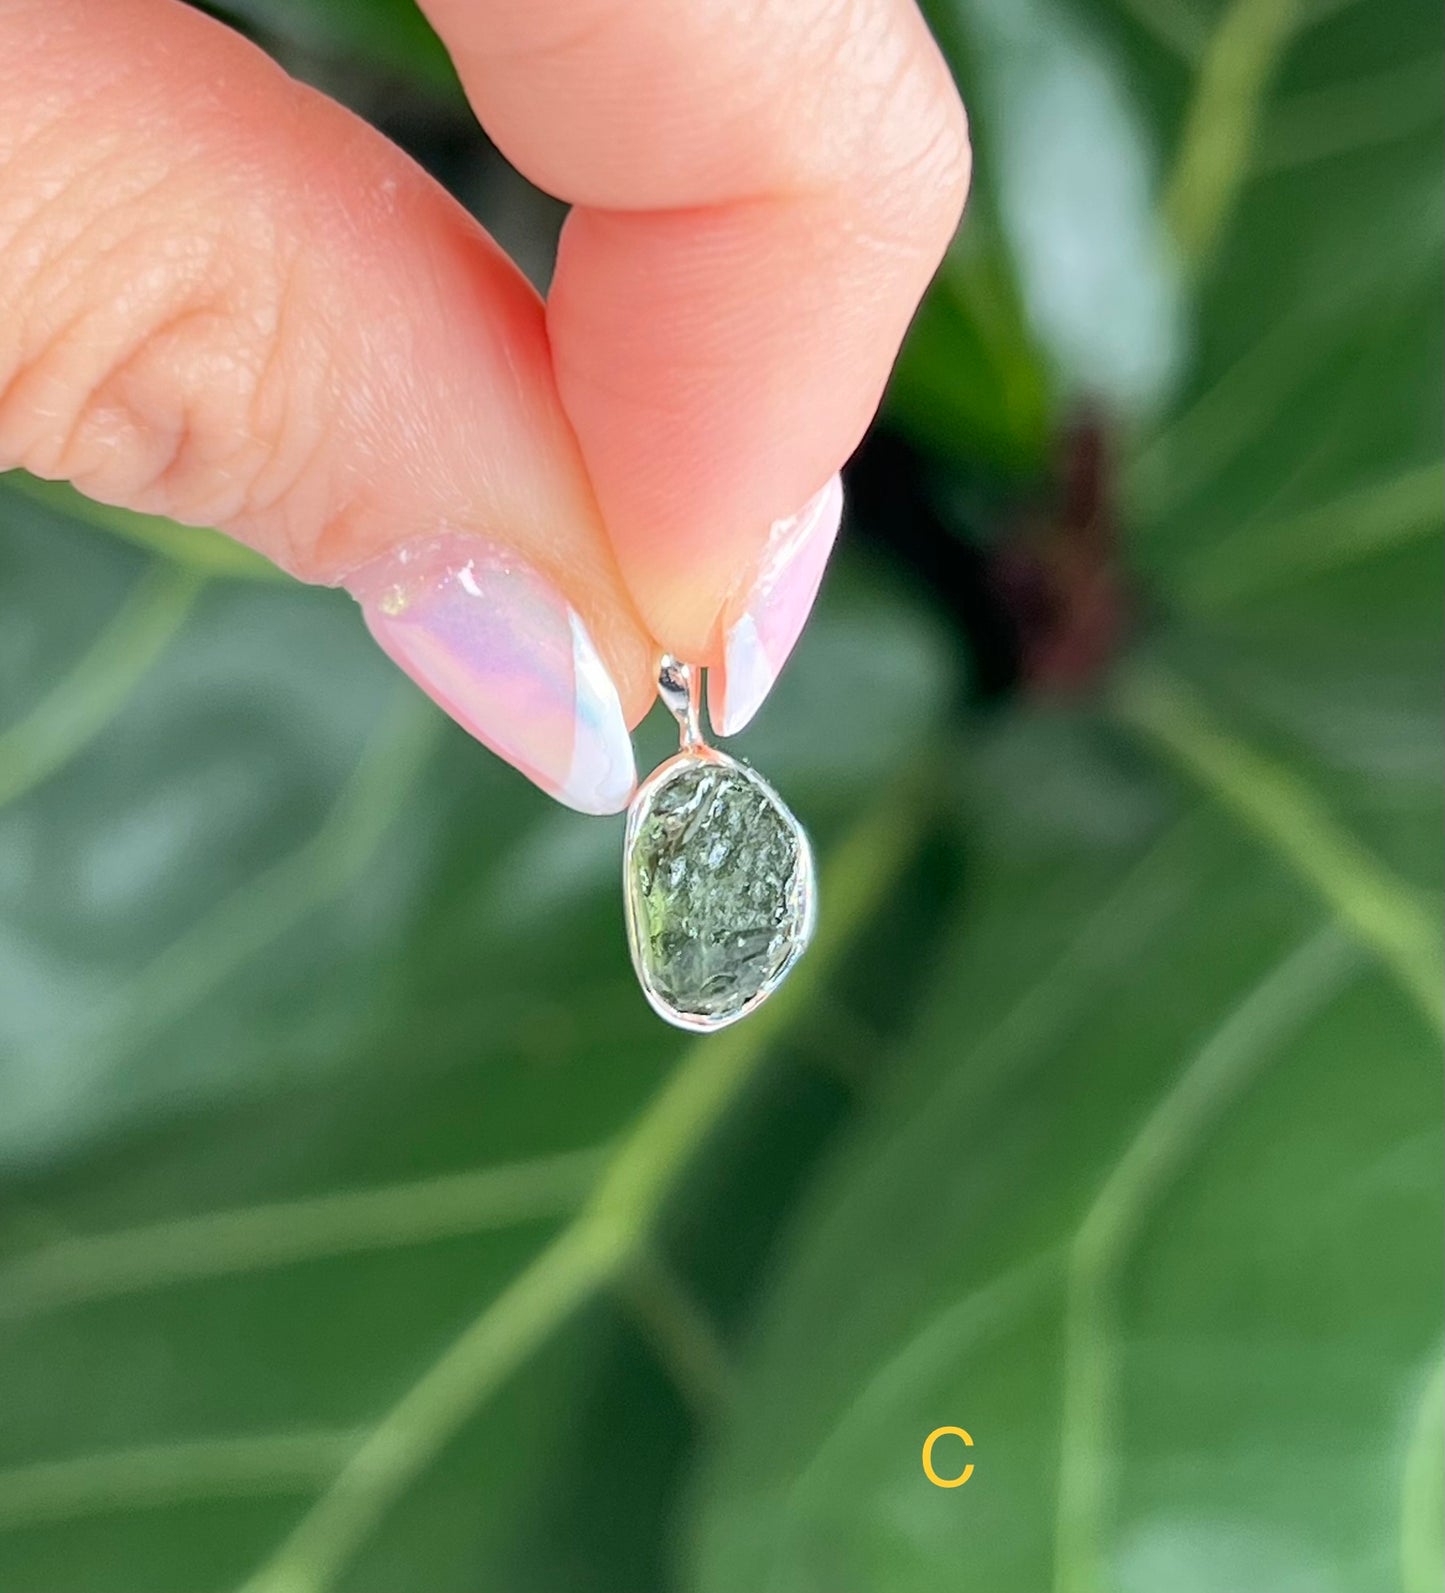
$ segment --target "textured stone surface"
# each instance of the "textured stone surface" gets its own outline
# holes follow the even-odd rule
[[[649,810],[635,833],[628,859],[628,880],[639,972],[645,984],[678,1012],[719,1021],[735,1015],[801,950],[804,862],[796,823],[763,782],[731,762],[683,763],[652,795]]]

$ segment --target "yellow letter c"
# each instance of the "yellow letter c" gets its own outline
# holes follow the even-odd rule
[[[956,1488],[967,1482],[975,1466],[970,1462],[956,1478],[948,1479],[940,1477],[935,1470],[932,1461],[933,1446],[940,1437],[945,1435],[958,1436],[967,1447],[973,1447],[973,1439],[964,1429],[954,1426],[942,1426],[930,1433],[924,1443],[922,1453],[922,1463],[925,1474],[930,1482],[939,1488]]]

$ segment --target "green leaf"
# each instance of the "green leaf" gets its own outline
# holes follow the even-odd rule
[[[17,478],[0,488],[0,1585],[33,1593],[553,1593],[889,1593],[1425,1589],[1439,1582],[1440,1546],[1440,383],[1439,18],[1423,7],[1071,0],[1011,9],[969,0],[945,34],[977,112],[983,204],[909,344],[892,413],[940,457],[940,491],[1040,471],[1069,398],[1104,394],[1123,459],[1101,507],[1122,522],[1136,627],[1106,684],[1084,699],[958,716],[956,647],[879,567],[845,550],[799,653],[743,746],[816,835],[822,868],[820,938],[779,998],[737,1030],[687,1042],[652,1018],[627,966],[619,894],[620,826],[562,813],[444,720],[378,655],[346,598],[268,578],[220,538],[116,514]],[[926,1481],[920,1449],[939,1425],[968,1429],[976,1473],[952,1491]],[[1061,237],[1109,290],[1058,308]],[[1039,144],[1035,120],[1082,103],[1078,149]],[[1099,165],[1076,195],[1058,177],[1092,149]],[[666,724],[640,734],[643,761],[667,748]],[[1178,348],[1149,342],[1177,310]]]
[[[681,1369],[654,1376],[653,1396],[695,1373],[708,1339],[649,1252],[655,1228],[715,1125],[835,976],[835,967],[913,852],[925,810],[895,785],[936,725],[950,670],[936,633],[843,575],[799,666],[749,742],[819,838],[829,922],[787,991],[732,1037],[689,1047],[649,1011],[632,978],[620,913],[620,825],[563,813],[434,712],[373,647],[341,593],[194,575],[67,516],[64,499],[20,491],[5,500],[0,840],[0,1584],[34,1589],[117,1589],[472,1586],[477,1573],[501,1581],[546,1512],[526,1507],[557,1463],[552,1438],[619,1334]],[[850,723],[834,723],[835,689],[851,697]],[[605,1573],[628,1586],[627,1561]]]
[[[1076,6],[1124,47],[1176,153],[1163,204],[1194,283],[1191,363],[1171,405],[1133,438],[1123,466],[1129,559],[1155,618],[1097,705],[1022,715],[961,750],[963,793],[953,820],[972,864],[970,893],[911,1037],[789,1227],[733,1382],[735,1394],[693,1485],[683,1584],[700,1591],[931,1593],[942,1587],[1075,1593],[1439,1586],[1441,1293],[1440,314],[1439,17],[1402,3],[1323,14],[1266,0],[1238,0],[1217,11]],[[975,1473],[957,1490],[934,1488],[920,1464],[925,1437],[941,1425],[968,1430]],[[942,1438],[939,1471],[961,1470],[962,1444]],[[1176,114],[1168,85],[1192,84]]]

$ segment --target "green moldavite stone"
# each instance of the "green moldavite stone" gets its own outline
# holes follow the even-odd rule
[[[794,818],[762,778],[721,754],[704,759],[680,758],[665,768],[658,784],[646,795],[628,844],[627,883],[634,956],[641,981],[655,1002],[701,1027],[718,1026],[741,1014],[749,1003],[776,984],[805,946],[810,927],[812,865],[805,837]]]

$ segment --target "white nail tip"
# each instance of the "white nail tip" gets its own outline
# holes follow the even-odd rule
[[[776,677],[776,672],[766,656],[754,618],[746,612],[728,631],[725,642],[723,680],[714,705],[710,690],[710,706],[717,734],[727,736],[737,734],[751,721],[768,695]]]
[[[611,813],[625,806],[635,782],[631,745],[616,689],[580,617],[548,578],[509,551],[470,534],[445,533],[401,546],[352,574],[346,584],[361,604],[371,633],[383,650],[472,735],[559,800],[586,813]]]
[[[558,793],[560,799],[581,812],[598,815],[618,812],[626,806],[637,783],[631,741],[616,688],[578,614],[569,611],[576,696],[576,730],[569,773]]]
[[[841,481],[836,474],[799,512],[773,523],[752,583],[730,609],[731,621],[725,630],[723,667],[709,678],[709,709],[717,734],[728,737],[744,729],[767,698],[810,613],[841,518],[843,499]]]

